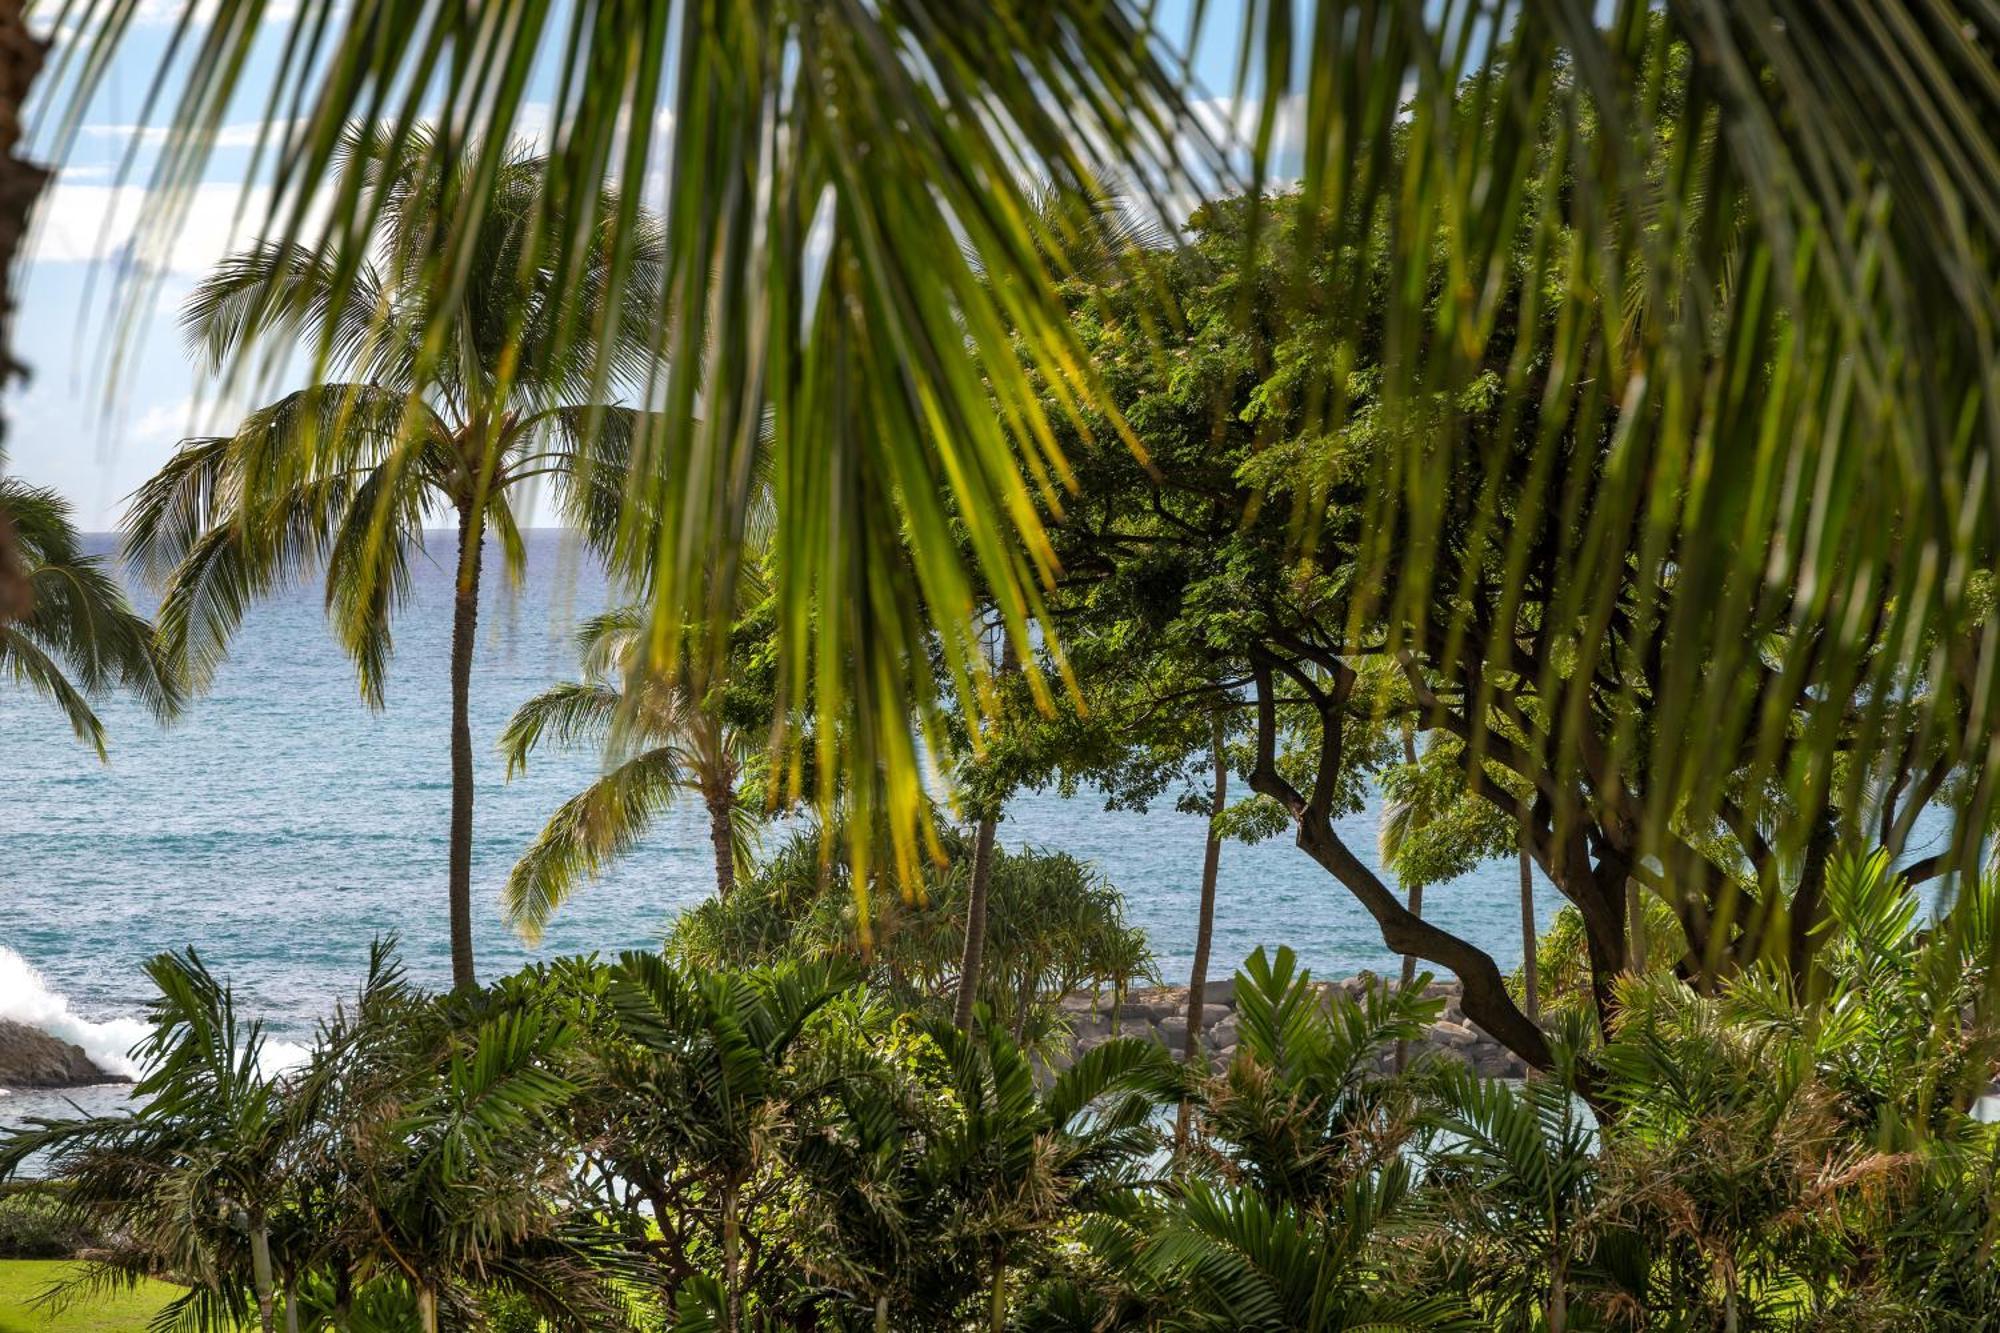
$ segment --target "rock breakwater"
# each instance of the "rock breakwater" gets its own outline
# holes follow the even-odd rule
[[[1084,993],[1066,997],[1061,1005],[1074,1037],[1073,1054],[1081,1054],[1115,1035],[1148,1036],[1167,1045],[1177,1056],[1184,1048],[1187,1030],[1187,987],[1157,987],[1129,989],[1121,1005],[1107,992],[1100,996]],[[1467,1019],[1462,1008],[1462,987],[1456,980],[1434,980],[1423,989],[1426,998],[1443,1000],[1444,1008],[1421,1042],[1411,1044],[1412,1057],[1421,1049],[1468,1064],[1483,1077],[1524,1078],[1526,1063]],[[1239,1036],[1233,977],[1205,984],[1200,1041],[1212,1065],[1219,1067],[1233,1058]],[[1395,984],[1365,971],[1342,981],[1315,983],[1322,996],[1338,990],[1353,999],[1378,986]],[[1385,1051],[1381,1061],[1386,1069],[1394,1056]]]

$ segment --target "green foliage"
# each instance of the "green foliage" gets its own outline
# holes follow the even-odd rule
[[[98,1239],[90,1229],[82,1225],[76,1214],[46,1192],[31,1187],[0,1192],[0,1259],[16,1260],[73,1258],[80,1250],[93,1246]]]
[[[1436,1017],[1423,990],[1317,985],[1288,950],[1253,955],[1234,979],[1239,1041],[1226,1069],[1187,1068],[1153,1040],[1114,1037],[1072,1058],[1030,1050],[985,1006],[968,1033],[892,980],[884,963],[808,949],[743,966],[644,953],[559,961],[442,1001],[411,989],[381,949],[359,994],[324,1030],[305,1069],[269,1079],[257,1067],[258,1032],[195,957],[160,959],[143,1108],[122,1117],[31,1126],[0,1151],[54,1155],[53,1212],[110,1240],[71,1286],[85,1301],[163,1269],[190,1283],[173,1308],[185,1328],[226,1328],[259,1312],[253,1236],[269,1241],[273,1311],[294,1305],[305,1333],[438,1327],[769,1330],[785,1328],[1208,1333],[1354,1329],[1651,1330],[1981,1329],[1990,1325],[2000,1132],[1967,1112],[1993,1061],[1985,999],[1995,884],[1972,886],[1926,913],[1882,857],[1833,857],[1828,869],[1829,921],[1808,987],[1778,968],[1745,971],[1701,992],[1666,969],[1619,982],[1608,1029],[1583,1005],[1554,1016],[1552,1070],[1516,1084],[1482,1079],[1441,1052],[1397,1071],[1391,1053]],[[1193,1107],[1186,1143],[1169,1138],[1170,1108]]]
[[[69,503],[52,490],[29,486],[15,478],[0,476],[0,533],[7,534],[9,562],[15,562],[28,603],[23,613],[0,617],[0,675],[51,700],[61,709],[78,738],[93,746],[101,761],[107,754],[103,727],[91,704],[115,688],[128,689],[159,718],[174,717],[183,702],[183,688],[157,650],[149,621],[133,611],[105,559],[84,554]]]
[[[1053,1035],[1054,1009],[1063,997],[1079,990],[1124,986],[1151,976],[1154,964],[1142,932],[1126,923],[1122,897],[1093,867],[1059,851],[996,848],[989,887],[989,922],[979,995],[997,1021],[1016,1036],[1038,1043]],[[843,834],[827,835],[816,825],[788,837],[728,899],[701,903],[679,915],[667,940],[667,953],[685,966],[721,968],[830,956],[863,959],[857,900],[849,867],[837,854]],[[865,954],[870,979],[883,993],[910,1007],[950,1001],[960,964],[971,858],[968,840],[951,833],[941,842],[949,861],[925,876],[916,895],[903,899],[890,890],[867,896],[871,943]]]

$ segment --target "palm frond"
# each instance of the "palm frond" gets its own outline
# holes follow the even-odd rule
[[[580,883],[600,874],[609,863],[635,846],[651,827],[652,820],[689,787],[677,754],[669,748],[648,750],[621,763],[563,804],[518,861],[502,893],[506,920],[529,943],[538,941],[549,919]]]

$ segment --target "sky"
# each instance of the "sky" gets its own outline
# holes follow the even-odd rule
[[[243,219],[244,185],[258,131],[254,113],[275,71],[275,46],[261,51],[243,82],[242,115],[225,118],[215,153],[166,260],[150,311],[124,344],[108,318],[119,289],[116,263],[152,202],[145,184],[144,152],[160,135],[134,124],[182,6],[181,0],[142,0],[138,21],[80,126],[73,149],[37,208],[14,331],[15,355],[32,369],[32,379],[6,392],[8,471],[34,484],[51,486],[70,500],[85,531],[114,530],[126,499],[188,435],[226,431],[241,408],[215,402],[187,360],[174,315],[202,272],[252,237]],[[1225,5],[1210,5],[1206,38],[1197,46],[1196,81],[1210,93],[1233,88],[1236,18]],[[1186,0],[1160,5],[1162,32],[1186,31]],[[118,166],[136,137],[143,169],[121,184]],[[121,345],[127,350],[115,395],[106,394],[111,352]],[[553,80],[546,74],[539,83],[544,97]],[[539,123],[533,107],[526,123]]]

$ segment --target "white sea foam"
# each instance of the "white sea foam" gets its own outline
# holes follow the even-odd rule
[[[20,1022],[81,1047],[99,1069],[136,1078],[144,1072],[128,1052],[151,1031],[147,1023],[137,1018],[114,1018],[96,1022],[74,1013],[66,996],[51,988],[41,974],[16,951],[0,944],[0,1018]],[[309,1046],[267,1037],[260,1052],[259,1070],[268,1077],[303,1066],[311,1057]]]
[[[147,1024],[138,1018],[112,1018],[97,1022],[73,1012],[68,997],[49,987],[43,976],[16,951],[0,944],[0,1017],[27,1025],[82,1048],[93,1063],[108,1073],[137,1077],[141,1070],[128,1053],[149,1031]]]

